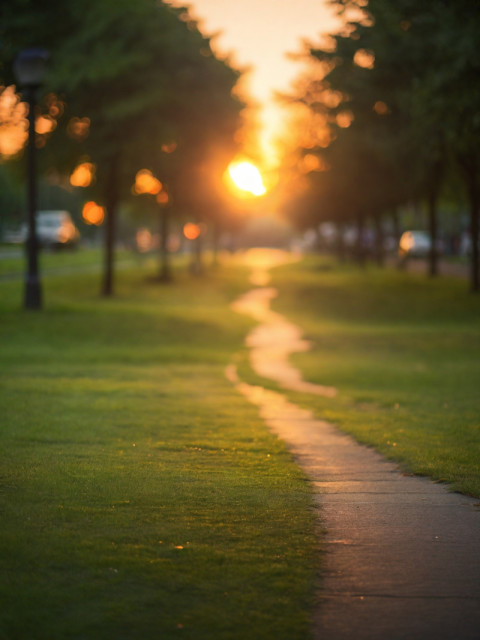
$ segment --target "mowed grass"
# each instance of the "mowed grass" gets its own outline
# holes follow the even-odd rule
[[[100,266],[102,263],[102,256],[98,249],[90,248],[85,248],[80,251],[70,249],[58,250],[45,250],[39,252],[39,263],[43,273],[53,270],[67,270],[74,267],[89,267]],[[24,245],[0,245],[0,278],[15,275],[23,275],[26,269],[26,250]],[[122,251],[116,258],[126,257],[127,252]]]
[[[353,266],[341,266],[323,257],[310,257],[302,262],[272,271],[273,283],[280,291],[273,307],[301,326],[312,343],[312,351],[292,356],[308,381],[336,386],[340,394],[333,400],[293,393],[295,400],[316,410],[319,415],[401,463],[405,470],[450,483],[453,490],[480,497],[480,296],[470,294],[465,280],[442,278],[431,280],[424,276],[370,267],[362,271]]]
[[[172,286],[162,287],[147,280],[148,269],[123,270],[117,277],[117,296],[109,301],[98,298],[99,275],[81,273],[44,278],[45,309],[40,312],[21,311],[22,285],[19,281],[0,282],[0,499],[2,523],[0,533],[1,575],[0,639],[125,639],[150,638],[291,639],[308,637],[316,568],[315,518],[308,484],[281,442],[269,433],[255,411],[224,377],[224,367],[241,347],[250,322],[229,310],[228,303],[248,288],[245,270],[224,267],[202,278],[190,278],[183,269]]]
[[[101,249],[93,247],[83,247],[79,249],[46,249],[39,252],[39,267],[42,279],[51,275],[65,274],[79,271],[99,274],[103,267],[104,259]],[[0,282],[20,278],[24,278],[26,269],[26,251],[24,245],[0,245]],[[116,250],[116,266],[117,270],[138,265],[152,264],[154,260],[150,254],[141,254],[125,249]]]

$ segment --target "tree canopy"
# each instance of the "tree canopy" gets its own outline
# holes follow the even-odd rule
[[[343,216],[354,218],[361,211],[374,217],[404,203],[425,197],[429,204],[432,236],[436,234],[436,204],[443,181],[453,174],[455,165],[462,167],[471,204],[472,270],[472,289],[478,289],[478,209],[480,98],[480,59],[476,39],[480,26],[480,8],[476,2],[444,0],[427,5],[410,0],[333,0],[333,4],[343,19],[343,28],[319,46],[310,46],[307,53],[321,71],[320,78],[313,76],[296,91],[296,100],[307,106],[311,113],[321,117],[328,141],[312,150],[322,159],[321,167],[329,169],[326,179],[330,186],[324,190],[324,207],[331,211],[343,210]],[[332,205],[331,198],[337,198],[339,207]],[[333,184],[344,185],[339,189],[331,188]]]
[[[201,209],[208,198],[213,207],[214,190],[202,188],[201,175],[220,176],[235,153],[235,133],[240,124],[240,115],[243,105],[232,93],[240,74],[225,61],[218,59],[212,51],[209,38],[203,35],[185,8],[174,8],[166,3],[152,0],[81,0],[59,5],[51,0],[39,3],[26,0],[14,0],[3,12],[1,43],[4,81],[12,82],[10,71],[15,54],[28,45],[43,46],[50,50],[50,66],[45,89],[57,100],[63,114],[42,153],[44,166],[69,174],[83,158],[95,166],[97,196],[107,208],[107,266],[104,293],[112,292],[112,258],[115,211],[120,201],[129,198],[138,170],[149,169],[160,181],[168,183],[169,194],[176,206]],[[60,22],[57,11],[63,14]]]

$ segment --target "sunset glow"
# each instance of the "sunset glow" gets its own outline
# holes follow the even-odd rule
[[[266,189],[264,185],[262,177],[257,167],[249,161],[233,162],[228,169],[228,173],[235,186],[242,191],[255,196],[261,196],[266,193]]]
[[[292,2],[273,0],[244,0],[240,3],[232,0],[191,0],[192,16],[200,20],[200,24],[207,34],[216,34],[211,43],[213,50],[222,57],[228,56],[239,68],[246,67],[250,70],[243,80],[241,90],[253,97],[259,108],[256,114],[259,126],[257,147],[245,146],[245,153],[261,153],[262,163],[270,168],[276,166],[279,160],[278,137],[284,134],[287,108],[274,98],[275,91],[288,94],[291,90],[291,83],[299,73],[299,62],[294,57],[285,54],[301,52],[305,40],[317,41],[320,34],[328,34],[339,26],[340,20],[333,9],[326,0],[298,0]],[[185,4],[179,0],[169,0],[170,4],[181,6]]]

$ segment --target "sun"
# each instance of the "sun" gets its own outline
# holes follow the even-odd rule
[[[252,163],[248,161],[235,161],[230,164],[228,168],[228,173],[235,186],[242,191],[257,197],[264,195],[266,191],[261,174],[257,167]]]

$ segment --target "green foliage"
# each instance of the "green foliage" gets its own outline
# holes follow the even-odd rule
[[[89,117],[91,124],[89,134],[80,146],[99,166],[98,178],[104,183],[113,158],[121,165],[118,180],[125,179],[125,195],[129,192],[136,171],[147,166],[156,169],[160,179],[164,179],[162,172],[172,159],[161,156],[161,145],[175,140],[180,153],[184,147],[191,150],[195,143],[195,153],[205,159],[207,142],[229,146],[233,138],[240,106],[230,95],[239,75],[212,55],[208,41],[189,20],[186,10],[176,10],[165,4],[142,0],[137,3],[104,1],[73,4],[76,29],[59,47],[51,74],[51,87],[66,95],[68,116]],[[64,118],[64,126],[68,128],[68,118]]]
[[[324,181],[334,187],[316,189],[320,202],[319,210],[329,212],[330,218],[358,218],[360,211],[376,217],[404,203],[424,198],[429,200],[432,240],[436,237],[435,205],[444,180],[456,175],[452,168],[459,160],[463,169],[472,212],[471,233],[476,238],[480,188],[478,177],[480,128],[480,57],[476,43],[480,20],[478,3],[444,0],[428,5],[408,0],[369,0],[368,4],[354,0],[339,0],[332,3],[342,15],[345,24],[341,31],[331,37],[328,47],[311,48],[310,54],[323,70],[323,79],[313,79],[297,97],[315,113],[321,114],[330,130],[330,146],[316,150],[331,168]],[[345,111],[353,116],[351,126],[344,128],[339,119]]]
[[[148,168],[167,185],[171,203],[179,211],[187,209],[200,217],[207,217],[205,213],[220,215],[223,203],[218,192],[222,174],[235,152],[234,134],[239,125],[242,104],[231,94],[240,74],[213,54],[208,38],[201,33],[185,8],[174,8],[167,3],[153,0],[80,0],[62,5],[62,26],[59,31],[58,3],[46,0],[40,4],[16,0],[4,11],[0,49],[6,79],[10,80],[9,71],[16,53],[33,40],[50,50],[50,64],[45,89],[61,98],[64,113],[41,155],[44,168],[69,175],[78,162],[87,158],[96,165],[95,182],[89,192],[107,209],[105,294],[112,293],[112,258],[116,232],[116,212],[120,202],[129,200],[137,171]],[[176,144],[174,153],[162,153],[162,145]],[[85,130],[74,132],[75,121],[81,119]]]

